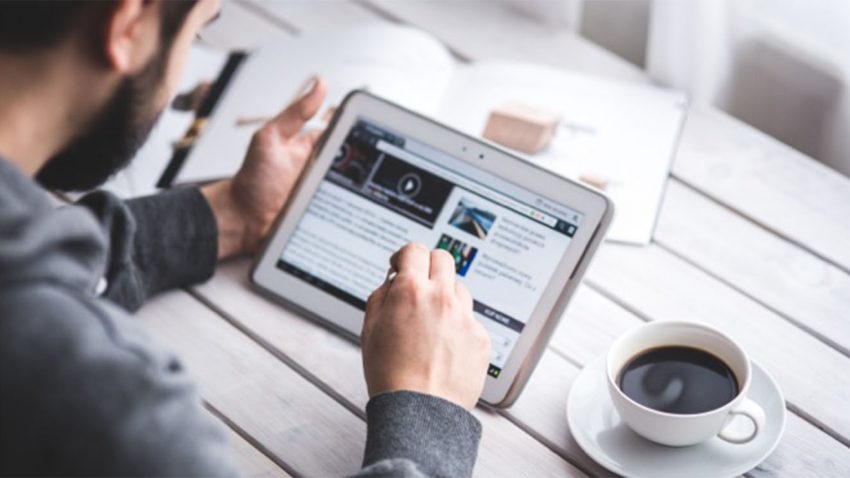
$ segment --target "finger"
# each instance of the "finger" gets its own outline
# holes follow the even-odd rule
[[[474,305],[472,296],[467,287],[461,282],[457,281],[455,284],[455,292],[461,303],[466,310],[472,310]]]
[[[390,259],[390,263],[391,267],[400,274],[409,275],[414,277],[427,278],[430,272],[430,251],[423,245],[416,243],[409,243],[396,252]]]
[[[431,251],[430,262],[430,279],[433,280],[443,282],[454,282],[456,273],[454,256],[451,255],[448,251],[441,249],[438,249]]]
[[[303,81],[299,88],[295,92],[295,93],[289,101],[288,104],[294,103],[306,94],[313,88],[317,75],[312,75],[308,77]]]
[[[320,130],[312,130],[302,133],[294,140],[289,142],[289,148],[293,157],[307,160],[312,153],[315,147],[324,130],[318,129]]]
[[[369,297],[368,300],[371,301],[373,305],[378,306],[383,304],[390,287],[392,283],[389,280],[382,282],[380,286],[375,289]],[[367,308],[369,304],[367,301]]]
[[[316,114],[323,103],[326,95],[326,84],[323,79],[316,77],[311,87],[305,94],[285,108],[282,112],[272,119],[269,123],[278,133],[285,138],[291,138],[300,132],[306,122]]]
[[[300,141],[306,144],[312,149],[316,144],[324,133],[325,129],[321,128],[319,129],[312,129],[304,133],[299,136],[299,141]]]

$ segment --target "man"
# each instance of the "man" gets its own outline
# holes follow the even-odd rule
[[[74,206],[53,208],[43,187],[61,190],[88,190],[100,184],[131,157],[174,92],[190,45],[201,28],[218,14],[218,0],[191,1],[124,0],[112,2],[0,2],[0,475],[236,475],[223,432],[201,409],[199,397],[178,360],[149,341],[128,315],[155,292],[208,279],[217,259],[256,251],[312,150],[318,133],[300,133],[304,123],[320,108],[326,86],[320,79],[300,98],[257,132],[236,177],[198,189],[188,188],[125,202],[104,192],[91,193]],[[481,425],[469,413],[482,391],[489,354],[489,337],[473,317],[470,294],[455,279],[453,259],[445,253],[410,244],[391,257],[393,276],[369,297],[362,339],[364,367],[369,393],[367,442],[361,475],[470,475],[477,451]]]

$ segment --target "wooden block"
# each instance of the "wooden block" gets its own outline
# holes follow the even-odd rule
[[[609,180],[606,178],[598,175],[592,174],[584,174],[579,176],[579,180],[598,189],[602,190],[606,190],[609,184]]]
[[[554,135],[557,126],[561,118],[558,113],[548,110],[519,103],[508,103],[492,109],[482,137],[504,146],[529,154],[535,154],[546,148]]]

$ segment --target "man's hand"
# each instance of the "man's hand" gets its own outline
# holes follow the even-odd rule
[[[474,407],[483,389],[490,356],[490,339],[485,329],[473,316],[472,298],[465,286],[456,280],[455,263],[450,254],[442,250],[430,251],[422,245],[408,244],[391,257],[391,269],[397,273],[392,281],[387,281],[369,296],[361,338],[365,375],[370,397],[389,391],[409,390],[441,397],[468,409]]]
[[[326,94],[326,83],[317,77],[308,91],[255,133],[241,168],[233,178],[206,186],[202,190],[216,217],[219,233],[219,259],[242,253],[256,251],[292,190],[310,156],[321,131],[300,132],[305,123],[316,114],[323,102]]]

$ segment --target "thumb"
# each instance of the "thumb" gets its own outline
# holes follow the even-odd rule
[[[268,125],[272,127],[278,134],[287,139],[291,138],[300,132],[306,122],[315,115],[323,103],[326,95],[326,91],[327,87],[325,81],[319,77],[315,77],[311,79],[312,85],[306,93],[288,106],[279,114],[270,121]]]

